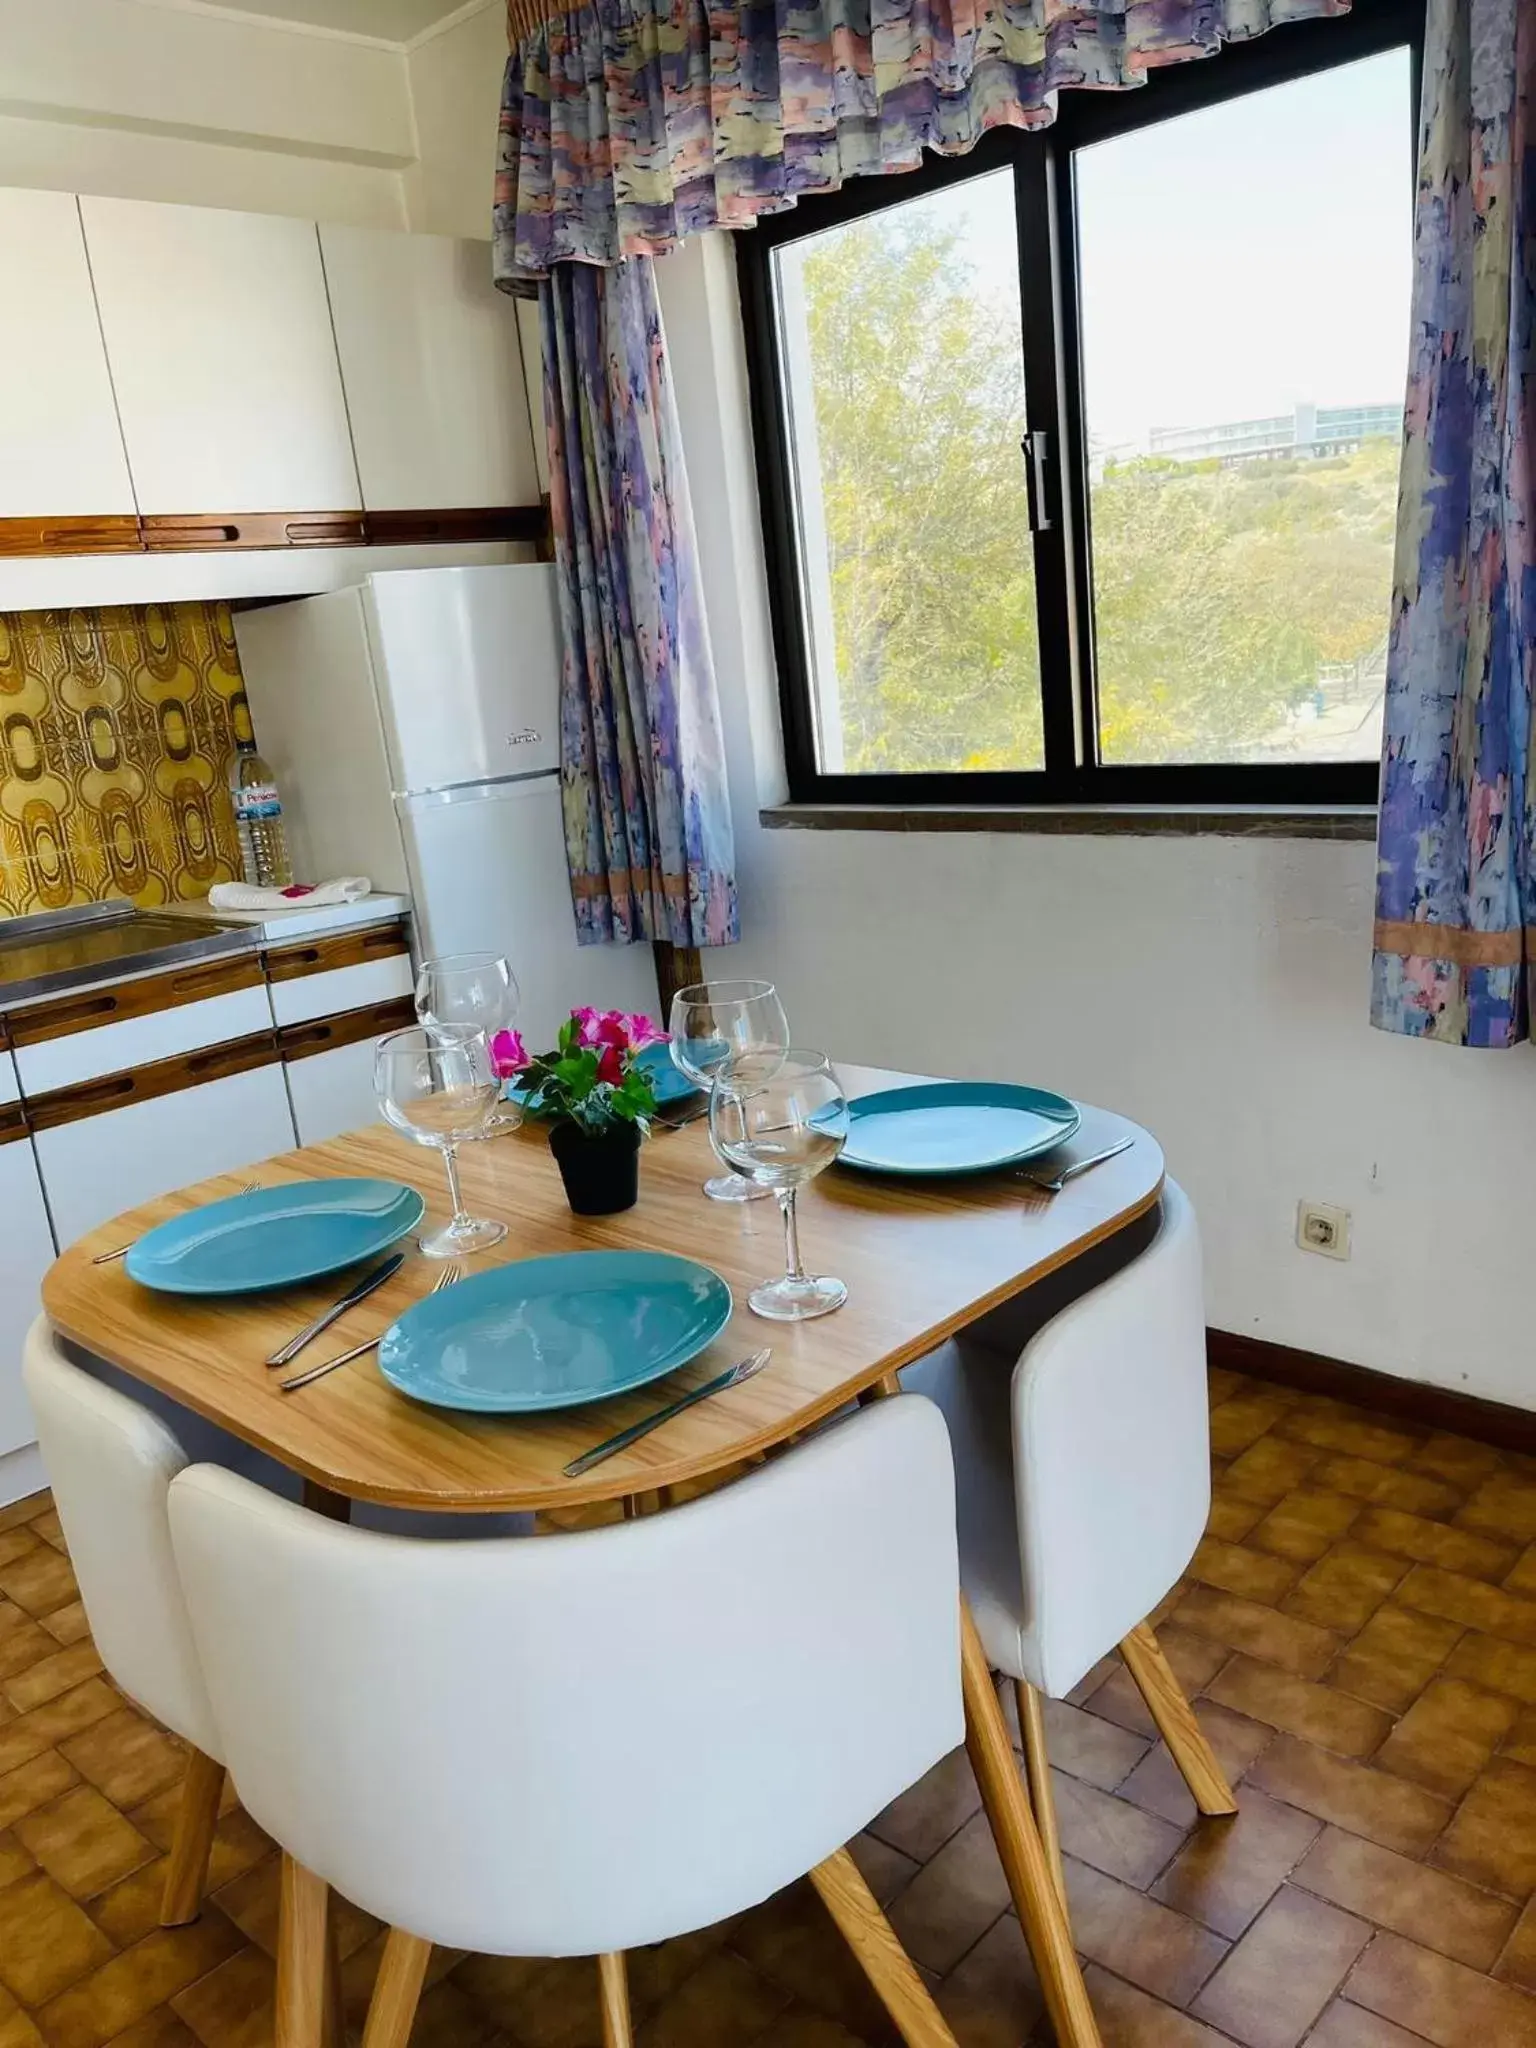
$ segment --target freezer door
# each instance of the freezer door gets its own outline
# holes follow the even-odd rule
[[[526,564],[402,571],[372,576],[365,589],[365,604],[396,793],[416,793],[559,768],[558,702],[561,656],[554,568],[546,564]]]
[[[652,946],[578,946],[565,861],[558,777],[546,776],[454,795],[454,799],[405,799],[401,803],[420,944],[424,956],[481,949],[505,953],[523,992],[519,1023],[531,1050],[547,1050],[569,1009],[583,1004],[656,1014],[659,1002]]]

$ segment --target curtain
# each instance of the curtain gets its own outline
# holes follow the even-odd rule
[[[1345,13],[1350,0],[847,0],[586,0],[549,9],[545,0],[510,0],[515,46],[506,69],[500,127],[495,225],[497,276],[509,285],[567,259],[608,265],[625,256],[657,254],[703,229],[744,226],[810,192],[836,188],[849,176],[914,168],[925,146],[944,153],[966,152],[992,126],[1047,126],[1062,87],[1131,87],[1156,66],[1214,53],[1223,40],[1247,39],[1278,23]]]
[[[689,494],[651,264],[640,258],[605,269],[563,264],[540,287],[551,506],[564,651],[561,703],[562,794],[568,863],[580,942],[664,940],[680,946],[727,945],[739,937],[731,825],[717,693],[701,595]]]
[[[1530,774],[1531,713],[1536,667],[1536,567],[1532,465],[1536,379],[1531,326],[1536,295],[1536,142],[1531,129],[1536,77],[1536,10],[1525,0],[1430,0],[1416,219],[1412,338],[1386,699],[1372,1013],[1378,1027],[1473,1046],[1507,1046],[1527,1036],[1536,941],[1536,812]]]

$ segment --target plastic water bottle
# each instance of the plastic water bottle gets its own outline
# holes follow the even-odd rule
[[[286,888],[292,884],[292,871],[288,852],[280,798],[273,774],[252,740],[239,739],[230,772],[230,790],[246,883],[261,887]]]

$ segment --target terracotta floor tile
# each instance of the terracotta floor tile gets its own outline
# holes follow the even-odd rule
[[[868,1831],[922,1863],[927,1860],[980,1809],[980,1798],[966,1752],[961,1746],[868,1824]]]
[[[1347,1409],[1343,1404],[1309,1402],[1296,1405],[1276,1425],[1276,1435],[1311,1445],[1317,1449],[1392,1466],[1400,1465],[1418,1445],[1420,1438],[1374,1420],[1361,1411]]]
[[[1430,1475],[1470,1493],[1502,1467],[1501,1454],[1496,1448],[1458,1436],[1438,1432],[1422,1444],[1404,1461],[1408,1469]]]
[[[950,1970],[1008,1906],[1010,1896],[985,1814],[979,1813],[940,1850],[891,1905],[888,1918],[914,1961],[941,1974]],[[1112,1797],[1064,1780],[1076,1795],[1101,1799]]]
[[[865,1881],[882,1907],[887,1907],[921,1867],[916,1860],[864,1831],[851,1840],[848,1847]]]
[[[1159,1643],[1187,1694],[1194,1697],[1228,1660],[1227,1648],[1186,1628],[1177,1619],[1158,1631]],[[1135,1734],[1155,1740],[1157,1730],[1139,1691],[1118,1657],[1108,1677],[1090,1696],[1087,1702],[1090,1711]]]
[[[5,1600],[0,1600],[0,1682],[27,1669],[55,1651],[57,1644],[50,1632],[36,1623],[18,1607]]]
[[[17,1822],[16,1835],[38,1864],[76,1900],[87,1900],[154,1858],[154,1847],[93,1787],[81,1785]]]
[[[1266,1434],[1237,1456],[1221,1477],[1224,1490],[1269,1506],[1273,1505],[1304,1483],[1318,1461],[1318,1453],[1309,1446],[1289,1442]]]
[[[1376,1935],[1346,1980],[1346,1997],[1434,2044],[1436,2048],[1529,2048],[1536,2035],[1536,2002],[1517,1989],[1496,1983],[1457,1963],[1386,1932]]]
[[[1067,1857],[1066,1866],[1071,1921],[1077,1946],[1081,1954],[1167,2003],[1187,2006],[1228,1950],[1224,1939],[1125,1885]]]
[[[1339,1997],[1327,2008],[1308,2039],[1307,2048],[1424,2048],[1423,2036],[1410,2034],[1393,2023]]]
[[[837,2023],[814,2014],[791,2012],[770,2026],[769,2031],[754,2044],[754,2048],[861,2048],[856,2037]],[[456,2031],[454,2036],[455,2048],[459,2037]]]
[[[1459,1624],[1402,1607],[1389,1600],[1351,1641],[1326,1674],[1328,1683],[1393,1713],[1407,1709],[1446,1660],[1463,1633]]]
[[[1487,1689],[1504,1693],[1529,1705],[1536,1705],[1536,1650],[1477,1632],[1464,1634],[1445,1664],[1446,1675],[1464,1678]]]
[[[1536,1543],[1527,1546],[1520,1554],[1508,1573],[1501,1582],[1507,1590],[1523,1597],[1530,1598],[1536,1597]]]
[[[419,2002],[410,2039],[410,2048],[507,2048],[506,2038],[486,2014],[452,1980],[428,1984]],[[811,2036],[806,2036],[802,2048],[820,2048]],[[829,2040],[824,2048],[842,2048],[842,2044]]]
[[[32,1872],[36,1866],[33,1859],[12,1831],[0,1832],[0,1890]]]
[[[809,1884],[802,1881],[773,1896],[766,1904],[743,1916],[731,1930],[729,1945],[761,1978],[779,1988],[784,2004],[791,2000],[838,2022],[860,2037],[883,2038],[887,2024],[884,2012],[857,1962]],[[526,2031],[525,2022],[517,2020],[518,2038]]]
[[[1417,1563],[1433,1565],[1456,1573],[1502,1583],[1515,1561],[1512,1545],[1491,1540],[1465,1529],[1388,1508],[1366,1506],[1352,1532],[1354,1539],[1379,1551],[1391,1553]]]
[[[1432,1853],[1432,1862],[1470,1880],[1522,1902],[1536,1886],[1536,1771],[1504,1758],[1496,1758],[1479,1777]]]
[[[15,1605],[34,1618],[40,1618],[78,1599],[79,1593],[73,1571],[66,1557],[48,1545],[37,1544],[24,1555],[0,1566],[0,1591]]]
[[[1273,1390],[1254,1388],[1217,1405],[1211,1412],[1211,1444],[1213,1452],[1234,1458],[1267,1433],[1288,1411],[1291,1402]]]
[[[269,2048],[272,2039],[275,1971],[270,1959],[259,1950],[244,1948],[173,1998],[170,2007],[205,2048]]]
[[[1145,1890],[1181,1847],[1185,1829],[1112,1794],[1053,1771],[1053,1789],[1063,1850],[1098,1870]]]
[[[1343,1540],[1306,1572],[1281,1604],[1286,1613],[1351,1636],[1364,1626],[1410,1569],[1404,1560],[1351,1539]]]
[[[1209,1687],[1210,1697],[1240,1713],[1345,1756],[1362,1758],[1378,1749],[1393,1724],[1385,1713],[1354,1697],[1309,1680],[1305,1680],[1239,1655],[1233,1658]]]
[[[0,1777],[0,1828],[10,1828],[22,1817],[55,1798],[78,1782],[78,1775],[62,1756],[50,1750]]]
[[[1093,1964],[1085,1972],[1085,1980],[1100,2030],[1104,2048],[1230,2048],[1230,2038]]]
[[[785,2005],[784,1995],[731,1953],[722,1951],[711,1957],[637,2034],[638,2048],[718,2048],[723,2041],[755,2042]]]
[[[43,2038],[28,2015],[17,2006],[8,2018],[0,2019],[0,2048],[46,2048]]]
[[[1066,1701],[1045,1700],[1043,1704],[1047,1747],[1052,1764],[1074,1777],[1109,1791],[1117,1788],[1149,1751],[1149,1739],[1135,1734],[1087,1710],[1074,1707]]]
[[[119,1949],[130,1947],[158,1926],[167,1870],[167,1859],[158,1856],[86,1903],[86,1910]]]
[[[716,1950],[728,1944],[739,1923],[739,1917],[630,1953],[627,1960],[632,2012],[637,2024],[659,2008]]]
[[[1267,1511],[1263,1505],[1231,1493],[1217,1490],[1213,1494],[1206,1527],[1207,1535],[1230,1543],[1241,1543],[1264,1517]]]
[[[0,1532],[0,1567],[7,1566],[19,1559],[42,1548],[41,1539],[29,1525],[22,1525]]]
[[[0,1530],[8,1530],[29,1522],[37,1516],[46,1513],[51,1506],[51,1495],[45,1490],[0,1508]]]
[[[76,1600],[44,1616],[41,1622],[41,1627],[59,1643],[66,1646],[85,1640],[89,1635],[89,1623],[82,1603]]]
[[[1188,1576],[1198,1582],[1245,1598],[1276,1605],[1296,1581],[1298,1568],[1292,1561],[1206,1536],[1200,1544],[1188,1568]]]
[[[1261,1604],[1198,1586],[1188,1591],[1178,1610],[1180,1625],[1226,1646],[1303,1677],[1318,1678],[1327,1670],[1341,1648],[1341,1639],[1329,1630],[1287,1616]]]
[[[212,1970],[240,1947],[240,1937],[216,1909],[207,1909],[194,1925],[172,1930],[156,1929],[45,2005],[37,2015],[38,2026],[53,2048],[103,2048],[112,2038]]]
[[[24,2005],[34,2010],[112,1956],[111,1945],[68,1895],[45,1872],[38,1871],[8,1887],[0,1897],[0,1982]]]
[[[1398,1600],[1403,1604],[1528,1647],[1536,1647],[1536,1601],[1525,1600],[1484,1582],[1428,1566],[1414,1566],[1398,1590]]]
[[[1532,1898],[1515,1923],[1502,1953],[1494,1965],[1493,1974],[1530,1992],[1536,1992],[1536,1897]]]
[[[1375,1505],[1392,1507],[1429,1518],[1449,1519],[1463,1504],[1462,1492],[1440,1480],[1405,1470],[1393,1470],[1361,1458],[1336,1454],[1321,1457],[1310,1470],[1309,1483],[1319,1488],[1336,1491]]]
[[[1295,2048],[1323,2010],[1372,1935],[1367,1922],[1287,1885],[1275,1895],[1205,1986],[1191,2009],[1250,2048]]]
[[[1536,1483],[1522,1473],[1499,1472],[1489,1476],[1466,1501],[1454,1518],[1458,1526],[1498,1539],[1505,1539],[1521,1546],[1536,1541]]]
[[[115,2038],[108,2048],[196,2048],[196,2038],[168,2005],[157,2009]]]
[[[278,1926],[279,1858],[275,1853],[249,1872],[211,1892],[216,1906],[244,1936],[270,1956],[276,1955]],[[332,1905],[339,1954],[344,1961],[364,1946],[379,1930],[379,1922],[334,1891]]]
[[[102,1666],[93,1645],[87,1641],[59,1650],[11,1677],[4,1685],[5,1698],[18,1713],[24,1714],[54,1699],[101,1672]]]
[[[1484,1972],[1491,1969],[1515,1925],[1516,1909],[1509,1902],[1336,1828],[1327,1829],[1293,1874],[1292,1882],[1373,1923]]]
[[[1183,1830],[1193,1826],[1198,1817],[1194,1801],[1165,1744],[1158,1742],[1119,1788],[1119,1796],[1156,1814]],[[1275,1730],[1203,1698],[1197,1708],[1197,1717],[1230,1783],[1236,1784],[1254,1760],[1275,1738]]]
[[[1203,1821],[1151,1890],[1151,1896],[1231,1939],[1240,1937],[1320,1834],[1322,1824],[1314,1817],[1284,1805],[1249,1786],[1241,1790],[1237,1817]]]
[[[1520,1708],[1515,1721],[1500,1746],[1501,1753],[1509,1756],[1516,1760],[1536,1768],[1536,1709]]]
[[[1332,1546],[1346,1536],[1362,1512],[1361,1503],[1344,1495],[1300,1488],[1279,1500],[1250,1534],[1250,1546],[1299,1563],[1312,1563],[1323,1557]]]
[[[78,1737],[60,1745],[61,1751],[78,1771],[119,1807],[132,1807],[168,1785],[179,1782],[185,1768],[185,1753],[174,1741],[135,1710],[126,1706]],[[8,1731],[0,1731],[2,1743]]]
[[[61,1551],[67,1548],[60,1519],[56,1509],[50,1507],[46,1512],[33,1518],[28,1525],[34,1534]]]
[[[62,1747],[66,1740],[80,1735],[120,1710],[120,1698],[104,1680],[92,1678],[7,1723],[0,1731],[0,1774],[10,1771],[50,1747]]]
[[[1476,1688],[1459,1678],[1440,1678],[1432,1681],[1408,1710],[1376,1755],[1376,1763],[1449,1798],[1457,1798],[1472,1785],[1517,1719],[1519,1709],[1509,1698]]]
[[[1453,1812],[1448,1802],[1390,1773],[1347,1760],[1292,1736],[1280,1735],[1252,1767],[1249,1781],[1278,1799],[1405,1855],[1423,1856],[1441,1834]]]
[[[1039,1984],[1022,1930],[1011,1912],[1003,1914],[942,1983],[935,1997],[961,2048],[1021,2048],[1039,2024],[1044,2006]]]

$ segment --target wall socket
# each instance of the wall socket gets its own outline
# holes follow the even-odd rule
[[[1297,1204],[1296,1241],[1301,1249],[1339,1260],[1347,1260],[1350,1256],[1350,1213],[1340,1207],[1302,1200]]]

